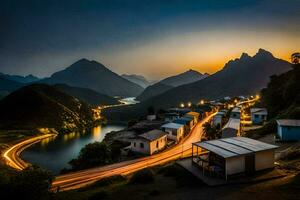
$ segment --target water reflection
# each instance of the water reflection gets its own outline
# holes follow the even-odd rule
[[[100,126],[96,127],[89,131],[80,133],[71,133],[45,139],[39,143],[36,144],[24,151],[21,156],[23,159],[29,162],[40,166],[51,171],[55,174],[59,173],[61,169],[69,167],[68,162],[77,156],[82,147],[89,143],[97,141],[102,141],[107,133],[113,131],[117,131],[122,129],[125,127],[122,125],[107,125],[102,127]]]

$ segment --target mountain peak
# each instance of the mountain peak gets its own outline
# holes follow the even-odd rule
[[[274,57],[272,53],[261,48],[260,48],[256,54],[255,57],[272,57],[273,58]]]
[[[251,58],[247,53],[242,53],[241,58],[240,56],[240,60],[242,60],[246,59]]]

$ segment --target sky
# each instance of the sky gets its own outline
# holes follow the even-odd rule
[[[158,0],[38,0],[28,0],[24,1],[10,0],[0,0],[0,72],[21,75],[33,74],[42,77],[49,76],[56,71],[64,69],[79,59],[84,58],[95,60],[100,62],[116,73],[141,74],[152,81],[192,69],[202,72],[214,73],[219,70],[231,59],[238,58],[244,51],[253,56],[261,48],[271,51],[274,56],[284,59],[289,60],[290,54],[299,50],[300,42],[300,0]]]

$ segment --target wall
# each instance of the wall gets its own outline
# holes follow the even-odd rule
[[[264,151],[258,152],[255,154],[255,167],[256,171],[270,168],[274,167],[274,150],[268,150]]]
[[[226,169],[227,175],[231,175],[241,173],[245,171],[245,156],[238,156],[236,157],[227,158],[226,161]]]
[[[158,139],[151,142],[150,143],[150,155],[151,155],[156,152],[160,150],[161,150],[166,147],[167,143],[167,135],[164,136]],[[158,142],[158,148],[156,145]]]
[[[149,142],[147,140],[139,139],[135,139],[131,141],[131,150],[137,152],[145,154],[150,154],[150,149]],[[142,143],[144,144],[144,148],[141,148],[140,144]],[[134,143],[136,143],[136,146],[134,146]]]
[[[183,138],[184,131],[184,127],[182,127],[178,129],[165,128],[164,131],[168,133],[167,138],[172,140],[179,141]],[[176,135],[173,135],[173,133],[176,133]]]
[[[300,140],[300,127],[291,127],[284,126],[280,128],[282,129],[281,130],[282,138],[280,138],[284,141],[293,141]]]

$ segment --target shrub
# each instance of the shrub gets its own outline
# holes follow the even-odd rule
[[[140,183],[144,184],[149,183],[154,181],[154,175],[152,171],[153,170],[148,169],[145,169],[141,170],[133,174],[134,175],[130,178],[129,183],[133,184],[134,183]]]

